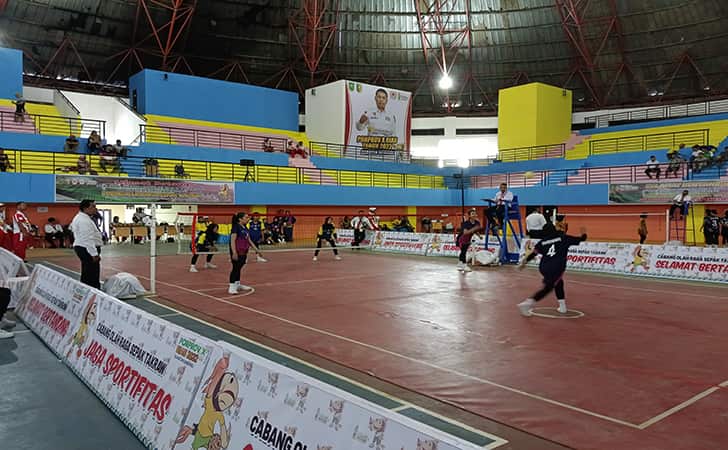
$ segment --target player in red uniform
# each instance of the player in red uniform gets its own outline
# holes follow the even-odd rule
[[[26,260],[26,250],[29,245],[31,236],[31,224],[24,212],[27,208],[27,204],[24,202],[19,202],[16,206],[16,211],[13,217],[13,252],[24,261]]]

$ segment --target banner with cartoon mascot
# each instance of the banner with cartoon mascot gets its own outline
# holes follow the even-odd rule
[[[77,325],[73,328],[69,346],[64,356],[68,365],[127,426],[147,447],[161,450],[173,448],[180,426],[188,412],[192,395],[197,389],[214,343],[194,333],[104,294],[96,294],[89,300]]]
[[[364,151],[397,152],[408,156],[410,147],[412,93],[373,85],[349,81],[346,85],[346,118],[345,143],[353,148],[361,147]]]
[[[364,450],[433,450],[476,449],[474,445],[453,438],[419,424],[415,425],[406,417],[379,407],[313,379],[224,343],[220,341],[219,346],[213,353],[199,390],[194,397],[189,415],[178,436],[176,450],[249,450],[261,448],[300,450],[328,450],[341,449]]]
[[[76,280],[41,265],[36,265],[30,277],[26,298],[21,301],[16,309],[16,313],[31,330],[57,355],[62,359],[71,343],[71,339],[74,332],[73,328],[79,323],[89,301],[95,296],[103,293],[80,283]]]
[[[675,246],[667,245],[645,245],[626,243],[587,242],[570,248],[566,267],[581,270],[676,279],[689,279],[714,282],[728,283],[728,249],[723,248]],[[522,255],[531,252],[537,240],[525,239],[521,252]],[[531,264],[538,264],[538,256]]]

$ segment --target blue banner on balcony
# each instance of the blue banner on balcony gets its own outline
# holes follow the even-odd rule
[[[659,182],[645,183],[619,183],[611,184],[609,190],[609,203],[626,204],[671,204],[676,195],[681,195],[684,190],[688,190],[692,203],[728,203],[728,181],[714,181]]]
[[[230,182],[213,182],[180,180],[108,177],[57,175],[55,183],[55,192],[56,202],[79,202],[84,199],[90,199],[100,203],[121,203],[125,204],[142,203],[203,204],[235,204],[234,183]]]

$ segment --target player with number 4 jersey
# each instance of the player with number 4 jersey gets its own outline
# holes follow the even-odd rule
[[[570,236],[558,230],[551,224],[547,224],[544,228],[544,238],[534,246],[534,250],[521,261],[519,269],[523,268],[528,262],[540,254],[541,258],[539,270],[543,277],[543,287],[531,297],[522,302],[518,306],[522,315],[529,317],[535,303],[541,300],[554,289],[559,303],[558,311],[563,314],[567,312],[564,287],[563,276],[566,269],[569,247],[577,245],[588,238],[585,233],[578,237]]]

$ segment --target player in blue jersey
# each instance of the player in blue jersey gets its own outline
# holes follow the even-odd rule
[[[543,277],[543,287],[531,297],[518,304],[521,314],[526,317],[531,316],[531,310],[536,302],[540,301],[554,289],[559,304],[558,311],[563,314],[567,312],[564,287],[563,277],[567,264],[568,251],[570,246],[578,245],[587,239],[587,234],[583,234],[579,237],[570,236],[558,230],[551,224],[547,224],[544,228],[543,239],[536,244],[532,253],[523,258],[519,266],[520,270],[531,260],[540,254],[541,258],[539,270]]]

